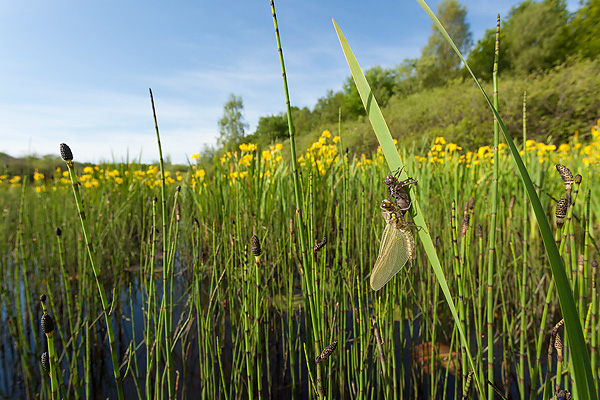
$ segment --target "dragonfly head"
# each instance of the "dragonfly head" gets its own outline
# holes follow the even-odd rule
[[[390,201],[391,200],[385,199],[381,201],[380,207],[381,209],[387,211],[393,211],[395,207],[394,208],[394,204]]]

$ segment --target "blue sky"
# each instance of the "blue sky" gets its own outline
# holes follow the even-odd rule
[[[0,150],[13,156],[57,154],[60,142],[69,144],[77,161],[122,161],[127,158],[151,162],[158,158],[148,87],[153,88],[164,154],[174,162],[184,163],[205,144],[215,145],[224,104],[231,93],[242,97],[250,133],[254,131],[259,117],[282,112],[285,107],[281,76],[269,0],[189,1],[81,1],[46,0],[16,1],[0,0]],[[406,58],[417,58],[431,33],[431,21],[415,0],[377,1],[278,0],[276,7],[287,72],[292,105],[311,108],[329,90],[339,91],[349,72],[331,21],[335,17],[363,69],[378,65],[391,68]],[[494,27],[497,13],[504,17],[518,1],[463,0],[475,42],[486,29]],[[571,12],[578,8],[578,0],[568,0]],[[428,3],[434,11],[438,0]]]

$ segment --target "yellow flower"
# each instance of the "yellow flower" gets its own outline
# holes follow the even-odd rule
[[[477,153],[478,153],[479,158],[482,159],[484,158],[491,153],[491,149],[490,146],[483,146],[479,148]]]
[[[239,175],[238,172],[234,172],[236,171],[230,173],[230,178],[233,180],[237,178],[238,178]]]
[[[277,162],[281,162],[283,158],[281,157],[283,156],[278,155],[275,160]]]
[[[206,174],[205,170],[203,169],[199,169],[201,170],[197,170],[194,175],[197,178],[204,178]]]
[[[322,132],[322,136],[323,138],[327,138],[331,137],[331,132],[330,134],[329,130],[325,130]]]
[[[248,177],[248,171],[244,171],[239,174],[240,179],[242,179]]]
[[[336,136],[332,139],[333,143],[335,143],[336,144],[340,142],[340,136]]]
[[[271,160],[272,158],[272,154],[271,152],[267,150],[263,150],[262,153],[262,155],[263,159],[267,160]]]
[[[436,137],[434,143],[437,144],[443,145],[446,144],[446,141],[444,137]]]
[[[38,172],[37,169],[36,169],[33,176],[34,180],[35,181],[39,181],[44,179],[44,174]]]
[[[21,176],[15,175],[17,176],[13,176],[9,181],[9,183],[14,184],[19,183],[21,180]]]
[[[245,154],[240,161],[240,164],[245,166],[249,166],[253,159],[254,158],[252,154]]]
[[[83,171],[86,174],[92,174],[94,172],[94,168],[89,166],[88,166],[84,168]]]
[[[248,151],[255,151],[257,149],[257,145],[255,144],[250,143],[249,145],[248,143],[247,149],[248,147]]]
[[[462,147],[459,146],[455,143],[450,143],[446,145],[446,151],[450,153],[458,150],[462,150]]]
[[[118,185],[123,184],[123,178],[117,177],[115,179],[115,183],[120,184]]]
[[[191,158],[194,159],[200,160],[201,159],[201,155],[199,154],[192,154]]]
[[[279,143],[275,145],[275,149],[279,151],[281,151],[283,148],[283,144]]]
[[[570,151],[570,146],[567,144],[564,143],[560,145],[558,149],[559,152],[566,152]]]
[[[248,145],[244,143],[239,145],[239,149],[243,152],[248,151]]]

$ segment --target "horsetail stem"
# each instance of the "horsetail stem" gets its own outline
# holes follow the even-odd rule
[[[72,152],[69,146],[64,143],[60,143],[60,153],[67,166],[72,185],[73,191],[88,255],[98,290],[106,323],[115,383],[116,385],[118,398],[122,400],[124,395],[120,371],[112,320],[111,316],[109,312],[110,307],[107,298],[104,286],[101,280],[101,271],[97,264],[96,257],[92,244],[80,192],[78,179],[75,171]]]
[[[499,142],[499,122],[494,113],[494,142],[493,157],[494,161],[493,170],[493,177],[491,191],[491,205],[487,267],[488,271],[487,278],[487,299],[486,303],[487,325],[487,357],[488,361],[487,372],[487,380],[493,384],[495,383],[494,364],[494,333],[493,329],[494,307],[493,293],[492,291],[496,258],[496,231],[498,199],[498,187],[499,165],[498,159],[499,154],[498,150]],[[493,81],[493,104],[495,109],[499,111],[498,84],[498,71],[500,26],[500,16],[498,14],[496,30],[494,60],[492,77]],[[488,398],[492,399],[494,395],[493,387],[489,384],[488,389]]]
[[[301,258],[301,265],[303,269],[304,286],[307,291],[308,315],[312,332],[313,340],[313,348],[315,353],[320,346],[322,336],[320,315],[318,315],[318,309],[313,295],[314,291],[313,289],[314,281],[312,276],[313,272],[311,268],[314,264],[310,264],[307,256],[308,250],[306,238],[307,233],[305,224],[302,217],[303,212],[302,207],[303,201],[302,190],[299,175],[295,139],[295,130],[293,122],[291,105],[289,97],[287,78],[275,8],[274,1],[270,0],[270,4],[271,8],[280,63],[281,67],[284,90],[289,134],[295,206],[296,206],[295,217],[300,244]],[[320,364],[316,364],[316,369],[318,388],[318,395],[320,399],[324,398],[324,393],[320,383],[322,381]]]
[[[51,316],[47,312],[46,304],[47,296],[43,293],[40,297],[40,302],[42,306],[43,312],[41,320],[41,328],[47,339],[48,350],[46,354],[49,362],[44,368],[50,374],[51,382],[51,391],[53,399],[57,399],[60,397],[59,388],[58,377],[60,373],[60,369],[58,365],[58,358],[55,347],[54,338],[54,322]],[[44,356],[42,353],[42,365],[44,365]]]

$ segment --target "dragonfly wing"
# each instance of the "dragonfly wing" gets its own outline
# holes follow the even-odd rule
[[[409,259],[409,245],[411,237],[406,237],[411,234],[403,230],[397,228],[390,224],[386,224],[381,241],[378,258],[375,263],[370,279],[371,286],[375,291],[379,290],[400,271]]]

